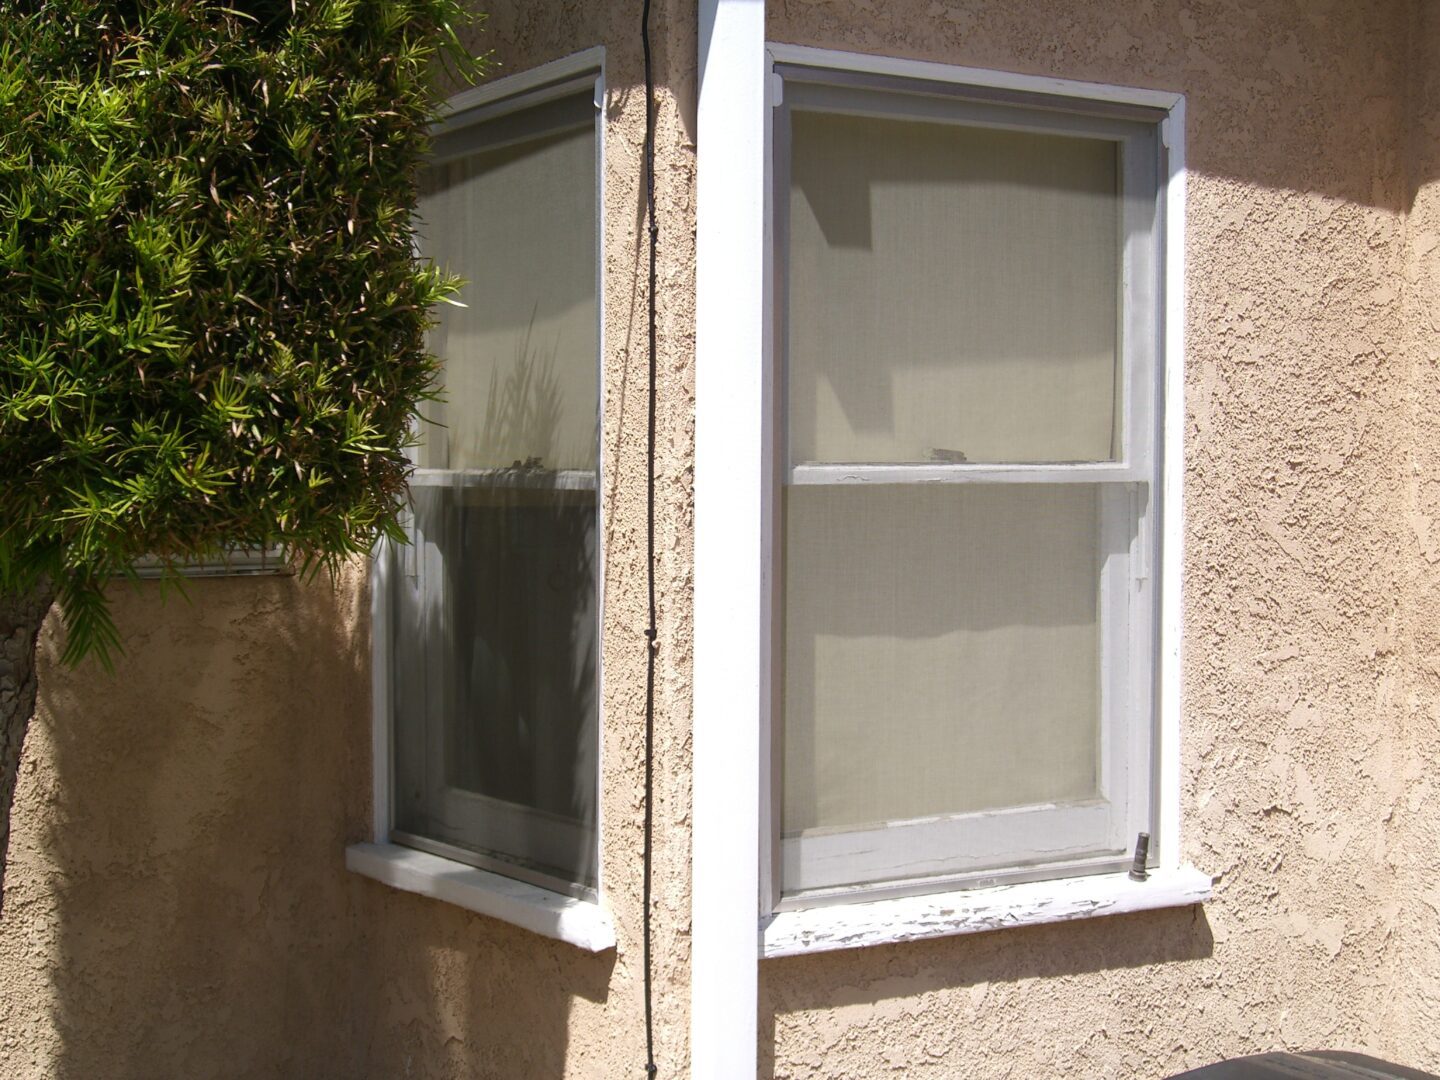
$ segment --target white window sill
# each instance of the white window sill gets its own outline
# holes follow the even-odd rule
[[[569,897],[444,858],[394,844],[359,843],[346,848],[346,866],[350,870],[402,890],[444,901],[477,913],[505,921],[546,937],[563,941],[590,952],[601,952],[615,947],[616,939],[612,918],[600,904]]]
[[[760,923],[760,956],[776,957],[980,932],[1008,927],[1033,925],[1202,903],[1211,897],[1212,879],[1192,867],[1154,870],[1145,882],[1134,882],[1124,873],[1089,876],[781,912]]]

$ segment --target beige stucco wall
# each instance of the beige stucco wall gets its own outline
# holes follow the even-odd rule
[[[343,869],[345,843],[369,838],[369,625],[363,574],[305,585],[293,579],[197,581],[164,604],[154,583],[114,592],[127,652],[112,677],[89,665],[73,673],[47,662],[16,808],[7,904],[0,926],[0,1075],[9,1080],[184,1077],[371,1078],[601,1078],[643,1074],[640,818],[643,770],[646,310],[641,246],[643,104],[639,0],[621,3],[494,4],[476,50],[493,50],[495,78],[599,44],[606,51],[604,347],[605,563],[602,836],[602,886],[617,927],[619,949],[596,956],[438,902],[395,891]],[[670,1076],[685,1074],[688,1031],[690,552],[688,482],[693,440],[693,137],[681,116],[692,116],[696,28],[693,4],[658,0],[653,15],[661,166],[657,183],[662,228],[658,527],[661,672],[657,690],[655,913],[657,1056]]]
[[[1318,1044],[1361,1048],[1440,1069],[1440,481],[1440,347],[1434,343],[1440,278],[1440,75],[1428,70],[1440,36],[1433,0],[973,0],[769,0],[773,40],[1185,91],[1190,155],[1184,746],[1185,858],[1219,878],[1213,903],[1188,909],[761,963],[762,1077],[1155,1077],[1230,1054]],[[604,758],[602,872],[621,945],[600,957],[346,873],[342,847],[368,834],[369,648],[364,581],[232,580],[194,582],[188,602],[147,585],[115,592],[128,652],[113,675],[48,667],[19,795],[0,945],[0,1077],[613,1077],[641,1074],[640,862],[645,394],[639,3],[496,3],[483,40],[507,74],[597,43],[607,46]],[[693,438],[694,3],[656,2],[661,165],[660,663],[656,890],[658,1054],[664,1076],[685,1075],[688,1025],[690,485]]]
[[[1397,980],[1397,1010],[1403,1055],[1415,1061],[1440,1062],[1440,572],[1440,352],[1440,126],[1440,73],[1433,61],[1440,47],[1440,4],[1420,3],[1412,16],[1408,167],[1412,182],[1403,295],[1410,377],[1408,416],[1413,432],[1409,466],[1406,472],[1404,619],[1403,655],[1408,673],[1403,717],[1401,767],[1406,791],[1397,811],[1398,828],[1391,856],[1400,873],[1398,904],[1403,973]]]
[[[768,6],[772,40],[1179,91],[1187,94],[1189,180],[1183,756],[1184,858],[1217,877],[1215,900],[1206,907],[763,963],[761,1076],[796,1078],[914,1074],[951,1077],[1158,1076],[1233,1054],[1324,1045],[1367,1049],[1439,1069],[1435,795],[1435,592],[1436,444],[1435,389],[1433,238],[1409,245],[1411,76],[1434,58],[1411,41],[1423,2],[1201,0],[967,3],[897,0],[875,4],[781,0]],[[1404,306],[1405,272],[1429,296]],[[1425,189],[1420,206],[1440,222],[1440,197]]]

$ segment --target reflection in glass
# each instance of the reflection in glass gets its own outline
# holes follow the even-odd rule
[[[596,531],[597,452],[596,145],[593,97],[588,91],[445,134],[436,142],[437,161],[421,182],[421,247],[437,264],[467,280],[457,306],[441,306],[431,346],[444,360],[444,401],[432,405],[415,453],[418,468],[412,486],[413,546],[392,555],[395,828],[403,840],[467,852],[480,864],[558,888],[595,889],[598,745]]]
[[[416,488],[414,501],[415,573],[394,575],[394,606],[399,615],[395,685],[396,739],[396,826],[404,831],[527,865],[549,875],[594,886],[597,727],[594,491],[465,486]]]

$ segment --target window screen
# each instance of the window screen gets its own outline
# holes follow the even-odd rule
[[[1152,535],[1146,513],[1152,489],[1153,288],[1157,150],[1152,124],[800,82],[786,87],[775,130],[779,352],[776,619],[781,896],[920,880],[1032,873],[1042,866],[1092,866],[1119,858],[1148,813],[1151,590],[1140,572]]]
[[[597,742],[597,143],[593,88],[452,130],[436,141],[436,161],[423,177],[420,204],[422,252],[465,281],[457,306],[442,305],[432,341],[444,364],[444,400],[431,406],[415,452],[412,548],[393,555],[395,827],[397,839],[550,885],[585,892],[596,884]]]
[[[1116,444],[1119,268],[1118,145],[1108,140],[797,111],[791,123],[792,181],[790,196],[790,449],[794,462],[988,462],[1100,461],[1112,459]]]
[[[1099,730],[1099,576],[1102,563],[1096,485],[976,485],[954,490],[899,484],[873,487],[795,486],[788,491],[786,513],[788,547],[785,662],[786,830],[851,827],[1096,795]]]

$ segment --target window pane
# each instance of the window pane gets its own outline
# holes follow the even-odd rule
[[[425,470],[412,486],[414,547],[395,554],[393,581],[395,828],[422,840],[435,841],[563,883],[595,886],[598,745],[596,539],[598,377],[596,143],[592,96],[588,92],[459,129],[441,138],[436,151],[447,156],[421,180],[422,251],[467,282],[459,297],[465,307],[441,305],[431,347],[444,359],[444,402],[431,405],[415,460]]]
[[[799,111],[791,113],[791,191],[789,209],[789,430],[791,462],[1056,462],[1113,460],[1120,449],[1118,384],[1120,267],[1119,144],[1100,139]]]
[[[993,485],[796,486],[785,489],[785,596],[783,833],[787,834],[1090,797],[1097,794],[1100,717],[1100,491],[1098,485]]]
[[[427,468],[482,469],[529,463],[552,469],[594,469],[596,460],[597,373],[596,368],[596,140],[589,96],[578,99],[592,119],[578,126],[458,158],[427,171],[420,201],[423,250],[438,265],[467,280],[458,298],[466,307],[440,306],[432,347],[445,361],[446,402],[430,404],[425,413],[441,426],[427,426],[416,463]]]
[[[397,829],[476,851],[514,859],[566,880],[594,885],[597,737],[594,491],[504,488],[482,485],[414,489],[415,551],[399,553],[392,597],[396,614],[394,693]]]

